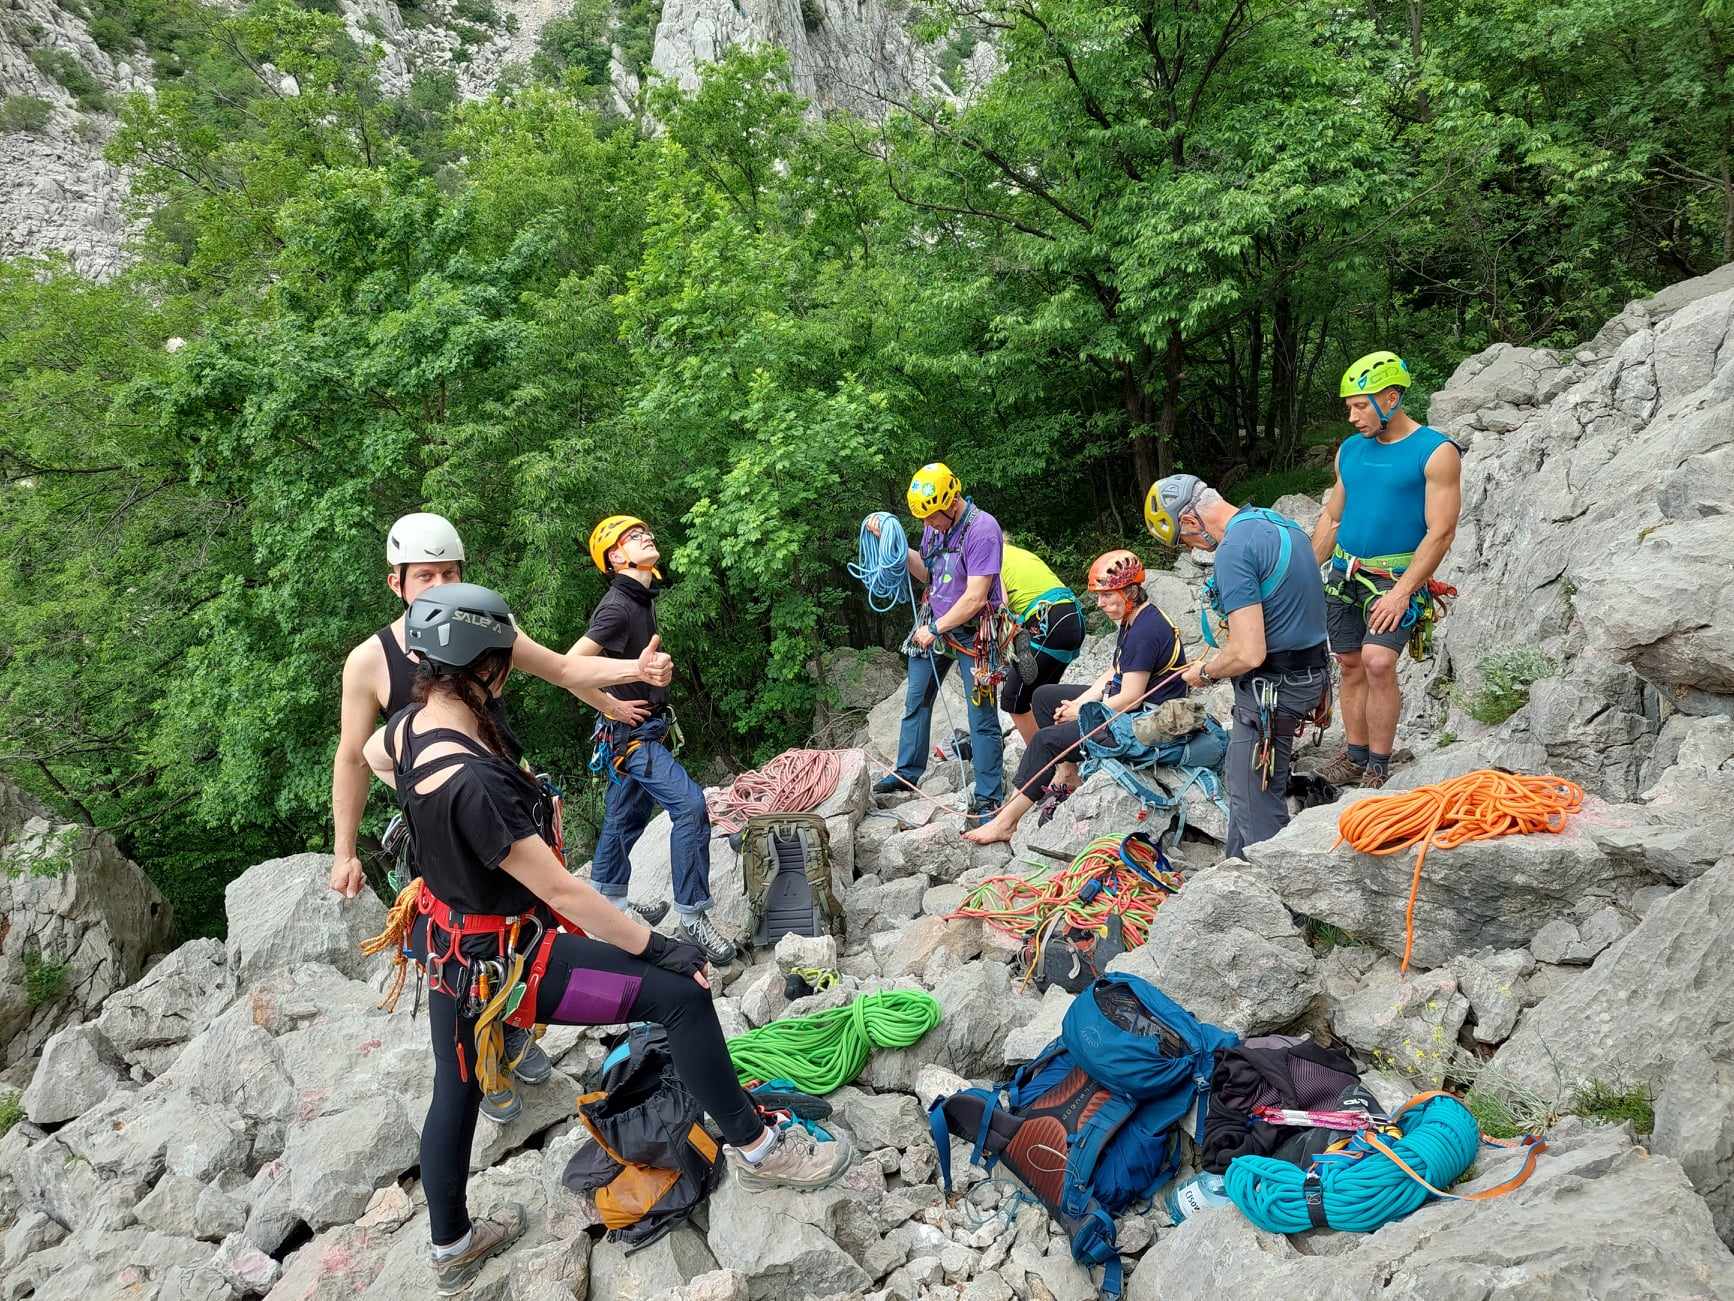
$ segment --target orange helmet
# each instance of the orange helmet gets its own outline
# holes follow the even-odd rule
[[[1097,558],[1090,567],[1087,580],[1087,590],[1093,593],[1106,592],[1141,586],[1145,579],[1145,568],[1138,556],[1129,550],[1119,549],[1106,552]]]

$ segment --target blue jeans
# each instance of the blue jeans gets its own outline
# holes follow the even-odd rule
[[[991,698],[981,705],[974,703],[972,661],[966,658],[954,661],[951,657],[926,655],[909,657],[905,707],[901,723],[896,775],[912,783],[918,783],[928,763],[933,706],[941,685],[955,662],[960,668],[968,709],[977,804],[998,806],[1004,799],[1002,740],[996,702]]]
[[[710,824],[702,788],[692,779],[671,752],[659,741],[643,740],[621,763],[617,780],[611,780],[607,793],[603,826],[593,855],[591,883],[604,897],[625,898],[631,872],[630,853],[659,805],[669,813],[673,824],[670,851],[676,911],[684,917],[710,909]]]

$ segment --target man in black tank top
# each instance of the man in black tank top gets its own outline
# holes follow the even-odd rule
[[[372,778],[362,748],[382,717],[389,718],[413,700],[416,665],[405,649],[402,615],[351,651],[343,668],[340,735],[333,766],[332,801],[335,833],[331,888],[346,898],[355,898],[366,882],[355,846]],[[389,531],[386,551],[388,588],[407,606],[425,590],[463,578],[464,546],[454,527],[440,515],[417,513],[401,517]],[[520,632],[513,649],[512,665],[587,699],[602,688],[635,682],[665,685],[672,677],[672,661],[653,644],[633,658],[617,659],[558,654]],[[521,748],[505,721],[503,703],[497,695],[490,702],[490,712],[513,757],[522,759]],[[644,714],[622,701],[615,706],[619,719],[636,723]]]

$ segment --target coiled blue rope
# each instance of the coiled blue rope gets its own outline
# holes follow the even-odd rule
[[[907,568],[908,543],[900,520],[889,512],[877,512],[863,521],[858,540],[858,559],[848,566],[849,573],[866,587],[869,606],[876,613],[884,614],[905,603],[914,604],[912,583]],[[868,526],[871,521],[878,521],[879,531],[877,537]]]
[[[1371,1232],[1414,1211],[1433,1196],[1426,1188],[1357,1136],[1347,1151],[1363,1153],[1357,1159],[1345,1154],[1325,1154],[1318,1159],[1324,1214],[1329,1227],[1342,1231]],[[1453,1097],[1435,1097],[1403,1114],[1403,1137],[1384,1140],[1408,1165],[1436,1188],[1447,1189],[1469,1169],[1480,1145],[1480,1132],[1471,1112]],[[1285,1234],[1303,1232],[1312,1227],[1303,1188],[1307,1173],[1294,1164],[1266,1157],[1241,1156],[1230,1163],[1225,1176],[1225,1194],[1261,1229]]]

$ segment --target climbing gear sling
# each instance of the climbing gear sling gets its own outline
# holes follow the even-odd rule
[[[1330,577],[1325,586],[1326,595],[1337,601],[1357,606],[1365,621],[1372,605],[1389,590],[1374,582],[1375,578],[1395,582],[1413,562],[1414,552],[1367,558],[1354,557],[1339,546],[1334,548],[1330,564]],[[1431,655],[1438,624],[1449,612],[1451,602],[1458,594],[1456,587],[1434,578],[1413,593],[1398,626],[1411,632],[1406,648],[1412,659],[1420,663]]]

